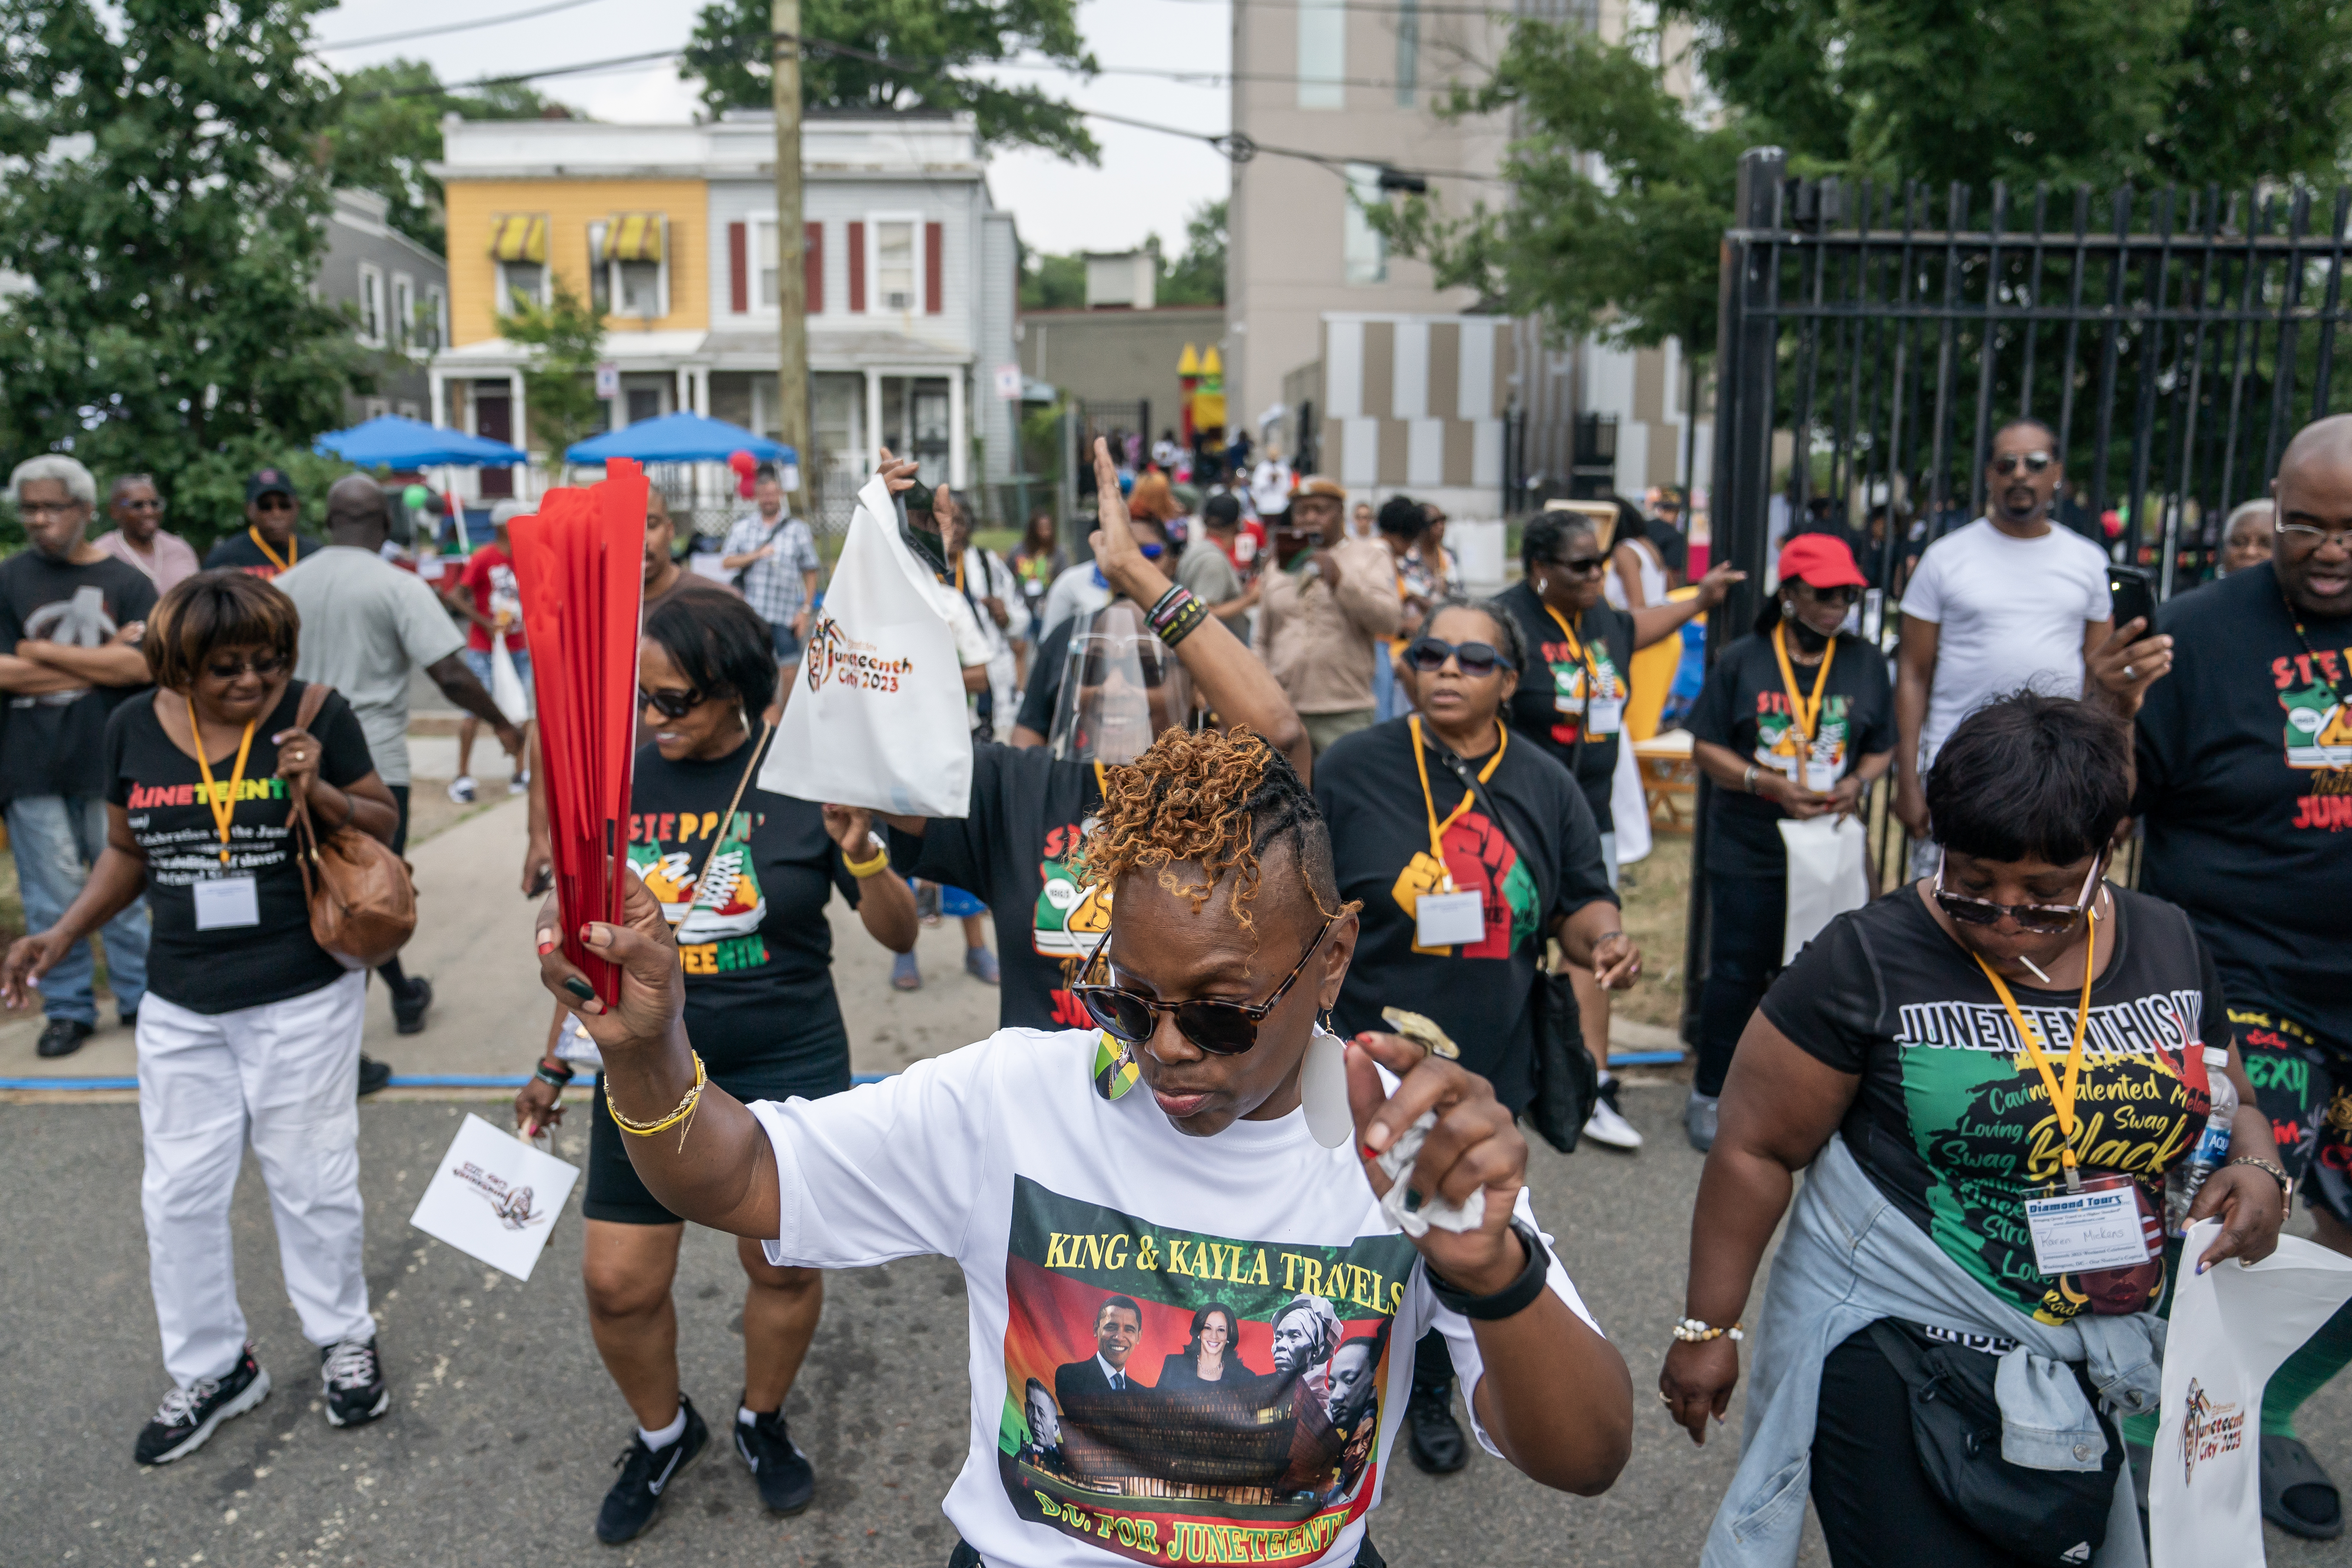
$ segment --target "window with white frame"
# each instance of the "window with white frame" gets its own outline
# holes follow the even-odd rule
[[[384,281],[382,270],[374,265],[363,262],[359,265],[359,336],[362,342],[376,347],[383,347],[386,342]]]
[[[919,218],[877,216],[870,223],[873,250],[872,281],[869,292],[869,308],[876,312],[905,312],[920,309],[923,258],[919,245],[920,223]]]
[[[1386,280],[1385,237],[1369,220],[1368,208],[1384,204],[1385,195],[1379,184],[1380,165],[1352,163],[1346,165],[1348,189],[1344,198],[1343,247],[1346,282],[1352,284],[1380,283]]]
[[[409,275],[396,272],[393,275],[391,291],[391,335],[394,346],[405,353],[416,351],[419,334],[415,316],[415,279]]]
[[[668,315],[667,225],[662,214],[623,214],[589,225],[590,248],[594,266],[591,288],[596,308],[605,315],[653,320]]]
[[[1297,108],[1337,110],[1345,107],[1346,39],[1348,11],[1346,0],[1297,0]]]
[[[501,314],[514,313],[518,300],[544,305],[549,300],[549,270],[543,262],[515,261],[499,263],[499,300]]]
[[[541,305],[549,301],[548,236],[549,219],[545,214],[505,214],[494,217],[489,251],[495,272],[497,310],[501,315],[513,313],[519,299]]]
[[[778,307],[779,226],[776,219],[772,218],[754,218],[751,223],[752,282],[751,305],[755,310],[775,310]]]
[[[446,289],[440,285],[428,283],[425,287],[425,309],[420,329],[425,337],[421,345],[427,353],[437,352],[447,345],[447,305]]]

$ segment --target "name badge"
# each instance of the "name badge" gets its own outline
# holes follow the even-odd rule
[[[203,931],[251,927],[258,924],[257,883],[253,875],[239,875],[204,880],[193,884],[196,930]]]
[[[1625,703],[1622,698],[1595,699],[1591,701],[1587,710],[1588,732],[1597,737],[1605,737],[1616,734],[1622,727],[1622,719]]]
[[[1486,930],[1482,895],[1475,891],[1444,893],[1423,892],[1416,901],[1416,942],[1423,948],[1445,947],[1479,942],[1486,939]]]
[[[2126,1183],[2116,1186],[2025,1199],[2025,1208],[2039,1271],[2047,1277],[2138,1267],[2148,1260],[2150,1252],[2135,1189]]]
[[[1825,794],[1832,790],[1840,781],[1842,766],[1836,762],[1826,763],[1808,760],[1804,767],[1804,786],[1810,791]]]

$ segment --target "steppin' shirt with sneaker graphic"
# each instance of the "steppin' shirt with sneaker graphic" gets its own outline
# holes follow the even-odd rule
[[[830,976],[831,931],[824,908],[833,888],[856,908],[859,887],[827,834],[819,805],[745,786],[733,816],[722,819],[758,742],[750,740],[721,759],[667,761],[649,743],[636,752],[628,832],[628,858],[661,902],[677,937],[687,978],[687,1025],[711,1070],[756,1062],[763,1066],[846,1052],[846,1037]]]

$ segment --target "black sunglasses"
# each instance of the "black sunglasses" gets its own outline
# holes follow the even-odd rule
[[[650,705],[667,718],[673,720],[682,719],[705,700],[704,695],[690,689],[683,692],[669,690],[650,690],[639,688],[640,709]]]
[[[1953,921],[1978,926],[1995,926],[2005,916],[2014,918],[2021,930],[2042,934],[2056,934],[2071,930],[2089,909],[2096,895],[2097,884],[2106,863],[2105,855],[2095,858],[2076,902],[2071,905],[2004,904],[1947,891],[1944,883],[1946,866],[1940,855],[1935,886],[1930,891],[1939,906]]]
[[[1546,563],[1579,575],[1595,575],[1604,571],[1608,563],[1605,555],[1566,557],[1556,556],[1549,558]]]
[[[1491,645],[1475,641],[1454,644],[1423,634],[1409,645],[1404,654],[1409,666],[1420,673],[1432,674],[1441,671],[1450,658],[1457,662],[1464,675],[1480,679],[1494,673],[1497,668],[1517,670],[1517,664]]]
[[[1993,458],[1990,465],[1995,472],[2005,476],[2014,474],[2021,465],[2027,472],[2037,475],[2048,469],[2055,460],[2053,455],[2045,450],[2021,454],[2003,454]]]
[[[296,503],[293,498],[281,492],[266,492],[251,503],[257,511],[295,510]]]
[[[1254,1005],[1199,997],[1174,1003],[1155,1001],[1112,984],[1074,984],[1070,988],[1103,1031],[1128,1045],[1143,1044],[1157,1028],[1157,1014],[1172,1013],[1179,1031],[1200,1050],[1213,1056],[1238,1056],[1255,1047],[1258,1026],[1293,986],[1339,917],[1329,915],[1291,972],[1265,1001]],[[1084,973],[1090,972],[1110,940],[1107,934],[1090,956]]]
[[[1850,605],[1860,591],[1849,584],[1818,588],[1800,578],[1792,581],[1792,587],[1801,589],[1817,602],[1826,605]]]
[[[222,681],[233,681],[247,671],[265,679],[286,669],[288,662],[283,655],[271,651],[250,656],[243,659],[207,662],[205,672],[212,679]]]

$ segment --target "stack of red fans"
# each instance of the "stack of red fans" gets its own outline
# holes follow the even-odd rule
[[[585,949],[578,934],[586,921],[623,923],[626,837],[635,742],[636,671],[643,592],[647,479],[634,461],[613,459],[604,480],[587,489],[558,488],[542,496],[537,515],[515,519],[509,528],[515,574],[532,658],[542,773],[565,956],[586,976],[608,1008],[617,1001],[618,967]]]

